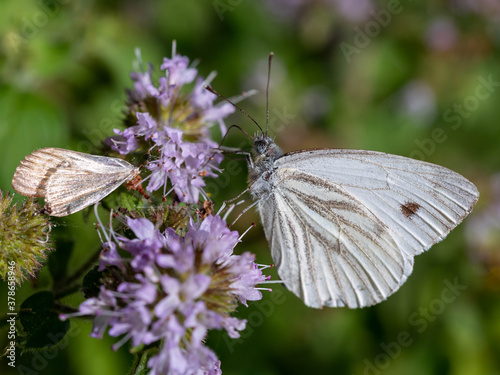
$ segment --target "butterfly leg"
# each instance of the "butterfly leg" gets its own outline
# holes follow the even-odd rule
[[[235,197],[232,198],[223,202],[221,207],[217,213],[217,215],[218,215],[223,212],[227,205],[227,204],[232,202],[238,199],[242,196],[247,192],[248,192],[250,188],[247,188]],[[246,201],[247,200],[243,200],[241,201],[236,203],[229,206],[228,209],[228,210],[232,210],[235,206],[240,204]]]
[[[259,201],[255,201],[249,206],[244,209],[236,218],[231,224],[230,226],[233,226],[239,218],[249,210],[259,203]]]

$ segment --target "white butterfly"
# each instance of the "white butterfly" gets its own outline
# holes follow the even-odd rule
[[[123,183],[131,179],[139,173],[139,169],[122,159],[93,155],[57,148],[43,148],[33,152],[24,159],[17,168],[12,181],[13,188],[20,194],[30,197],[45,197],[45,212],[51,215],[60,217],[71,214],[99,201],[116,189]]]
[[[342,149],[305,150],[284,154],[269,136],[261,135],[254,139],[254,160],[249,159],[250,192],[257,204],[263,226],[279,276],[287,287],[310,307],[319,308],[323,306],[358,308],[372,305],[384,300],[398,289],[412,272],[414,257],[440,241],[469,214],[479,197],[477,187],[462,176],[441,166],[380,152]]]

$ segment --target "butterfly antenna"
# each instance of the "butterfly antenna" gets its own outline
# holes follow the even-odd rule
[[[264,133],[262,127],[248,114],[241,108],[232,102],[227,98],[221,94],[220,94],[214,90],[211,86],[207,85],[206,84],[205,89],[216,95],[229,103],[234,107],[237,109],[250,119],[253,123],[257,125],[257,126],[263,134]]]
[[[268,67],[268,73],[266,89],[266,131],[265,135],[267,138],[268,133],[269,123],[269,91],[270,77],[272,61],[274,54],[272,51],[269,56]]]
[[[202,170],[209,162],[213,160],[215,155],[219,151],[224,151],[225,150],[221,150],[221,147],[227,136],[228,136],[229,132],[232,128],[236,128],[238,129],[245,135],[250,139],[253,140],[253,137],[250,135],[244,130],[239,126],[235,124],[232,124],[227,130],[219,144],[215,150],[205,163],[201,166]]]
[[[219,146],[220,147],[227,136],[229,132],[232,128],[236,128],[240,130],[243,134],[247,136],[248,138],[252,139],[254,138],[238,125],[234,124],[228,128],[228,129],[222,139]]]

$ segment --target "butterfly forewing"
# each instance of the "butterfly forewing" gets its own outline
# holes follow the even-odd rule
[[[286,154],[274,161],[272,173],[260,177],[267,188],[257,182],[251,189],[255,195],[260,196],[259,209],[266,235],[280,276],[287,287],[312,307],[333,306],[364,307],[380,302],[398,289],[412,271],[413,257],[444,238],[471,210],[478,198],[478,192],[473,184],[455,172],[439,166],[398,156],[376,152],[351,150],[309,150]]]
[[[318,177],[342,186],[349,194],[357,199],[386,224],[389,230],[408,243],[401,243],[402,249],[414,255],[419,254],[443,238],[466,217],[477,201],[479,194],[476,187],[461,175],[446,168],[436,165],[399,156],[370,151],[346,150],[316,150],[288,154],[277,160],[275,164],[278,168],[293,168],[310,175]]]
[[[73,151],[55,148],[45,148],[36,151],[26,157],[17,168],[12,184],[15,190],[24,196],[45,197],[46,202],[45,209],[51,216],[65,216],[80,210],[99,201],[114,190],[124,182],[134,177],[139,171],[126,161],[119,159],[86,154]]]

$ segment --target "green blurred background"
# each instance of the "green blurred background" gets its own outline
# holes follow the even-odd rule
[[[3,0],[0,4],[1,56],[0,119],[0,189],[12,191],[10,182],[18,162],[37,148],[51,146],[96,153],[102,140],[120,126],[124,89],[129,88],[135,47],[141,48],[143,59],[158,68],[164,56],[171,56],[172,40],[176,39],[178,52],[200,62],[197,67],[204,77],[216,69],[218,75],[211,85],[226,97],[256,88],[260,93],[240,103],[259,123],[265,123],[265,89],[268,52],[275,52],[270,91],[271,130],[284,151],[316,147],[369,149],[418,158],[445,166],[466,176],[477,185],[482,195],[473,213],[444,241],[416,259],[413,275],[396,294],[377,306],[360,310],[334,309],[312,310],[279,285],[261,301],[239,309],[238,316],[250,320],[241,340],[234,341],[216,331],[207,340],[222,361],[222,371],[227,374],[500,374],[500,244],[500,149],[500,52],[500,2],[487,0],[411,1],[332,0],[94,1],[51,0]],[[53,351],[19,357],[15,372],[0,363],[1,374],[126,374],[130,361],[126,346],[117,352],[109,350],[115,339],[96,340],[89,337],[90,324],[73,322],[71,335]],[[85,224],[80,213],[55,221],[58,230],[74,246],[70,266],[76,269],[100,243],[91,221]],[[243,160],[235,172],[208,186],[217,202],[235,195],[245,187],[246,169]],[[254,251],[260,263],[272,263],[260,225],[246,235],[237,252]],[[228,119],[252,134],[257,128],[239,112]],[[228,137],[226,146],[250,147],[250,141],[236,132]],[[239,219],[236,228],[242,231],[259,218],[254,211]],[[18,306],[34,289],[28,283],[17,292]],[[47,271],[41,271],[37,288],[51,288]],[[6,332],[2,329],[0,343],[4,344]],[[0,314],[7,304],[2,296]]]

